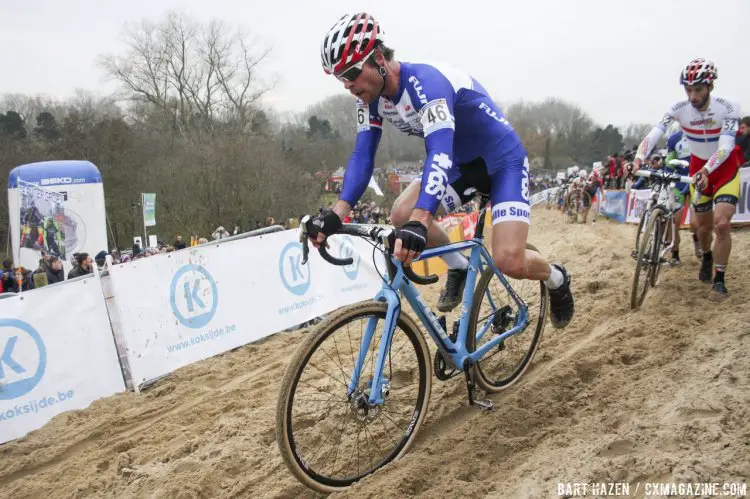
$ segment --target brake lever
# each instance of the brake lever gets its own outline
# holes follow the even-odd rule
[[[307,223],[310,219],[310,215],[305,215],[300,222],[300,231],[299,242],[301,243],[303,256],[301,264],[304,265],[307,263],[309,254],[309,241],[307,229]]]

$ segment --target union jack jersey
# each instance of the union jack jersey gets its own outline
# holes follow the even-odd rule
[[[656,127],[665,132],[674,121],[679,123],[686,137],[690,142],[690,154],[707,161],[717,150],[720,136],[725,135],[734,139],[738,129],[739,115],[739,107],[726,99],[711,96],[709,105],[706,111],[702,112],[694,108],[687,100],[679,102],[670,108]]]

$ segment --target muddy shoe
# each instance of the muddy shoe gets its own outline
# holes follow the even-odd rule
[[[715,281],[712,285],[712,289],[711,294],[713,299],[723,299],[728,297],[728,291],[724,283],[720,281]]]
[[[446,284],[440,295],[437,305],[437,309],[442,312],[448,312],[454,309],[462,300],[462,296],[467,276],[468,269],[449,269]]]
[[[570,287],[571,279],[565,268],[559,264],[552,264],[563,273],[564,281],[562,285],[557,289],[553,290],[549,290],[550,304],[550,321],[555,328],[561,329],[566,327],[572,319],[574,314],[574,302]]]

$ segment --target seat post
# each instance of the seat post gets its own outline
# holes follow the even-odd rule
[[[487,207],[489,202],[489,197],[481,193],[480,198],[480,209],[477,220],[477,226],[475,229],[475,238],[479,239],[483,239],[483,233],[485,225],[485,219],[487,211]]]

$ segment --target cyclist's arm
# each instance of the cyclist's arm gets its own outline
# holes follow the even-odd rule
[[[721,133],[718,142],[718,146],[716,152],[709,158],[704,167],[710,174],[723,164],[726,159],[730,156],[735,146],[735,139],[738,126],[739,118],[738,113],[728,115],[724,120]]]
[[[355,146],[347,164],[344,176],[341,195],[333,210],[342,218],[348,214],[364,193],[373,174],[375,156],[382,133],[382,120],[377,111],[378,102],[376,101],[368,106],[360,101],[357,101],[357,124],[358,130],[355,141]]]
[[[666,132],[669,127],[674,121],[676,117],[676,109],[679,104],[673,107],[666,113],[658,124],[654,126],[647,136],[643,140],[639,146],[635,158],[639,164],[648,156]]]
[[[420,194],[410,220],[416,220],[426,226],[430,225],[448,186],[448,172],[453,166],[453,146],[455,126],[454,109],[454,92],[453,87],[446,77],[435,70],[418,78],[412,75],[405,88],[420,115],[425,141],[426,156],[421,184]],[[416,87],[421,87],[419,92]]]

